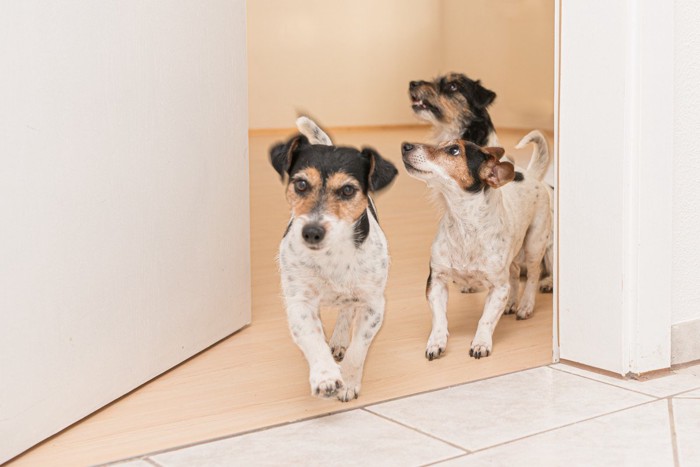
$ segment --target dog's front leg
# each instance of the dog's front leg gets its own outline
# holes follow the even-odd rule
[[[344,306],[339,310],[338,315],[332,335],[329,343],[332,355],[337,362],[339,362],[343,360],[350,342],[352,322],[355,315],[355,302],[350,301],[342,305]]]
[[[311,391],[312,395],[324,397],[332,397],[344,386],[339,366],[334,360],[324,336],[323,329],[319,314],[319,306],[317,302],[301,301],[288,301],[287,306],[288,323],[294,341],[302,351],[309,365]]]
[[[477,359],[489,356],[492,351],[492,335],[497,323],[504,311],[510,291],[510,284],[506,278],[503,283],[490,289],[486,299],[483,314],[479,321],[475,336],[471,345],[469,355]]]
[[[351,341],[341,365],[341,370],[345,386],[338,391],[338,399],[344,402],[357,398],[360,392],[364,364],[368,350],[383,321],[385,304],[384,296],[373,297],[364,304],[358,304],[355,310],[355,324]]]
[[[441,356],[446,350],[448,334],[447,312],[448,290],[448,286],[443,277],[431,271],[426,293],[431,308],[432,316],[432,330],[427,345],[425,353],[426,358],[431,361]]]

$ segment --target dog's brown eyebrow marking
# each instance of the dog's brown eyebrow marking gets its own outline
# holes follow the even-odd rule
[[[429,147],[427,154],[428,158],[434,163],[442,167],[445,171],[462,189],[467,190],[474,185],[475,180],[470,171],[467,162],[466,150],[462,141],[458,140],[444,143],[434,147]],[[455,146],[459,147],[460,152],[458,156],[453,155],[448,151]]]
[[[292,212],[295,217],[308,214],[312,211],[318,203],[322,194],[322,178],[320,172],[313,167],[309,167],[298,172],[294,175],[287,186],[286,197],[291,206]],[[307,193],[303,197],[296,193],[294,182],[301,179],[306,180],[308,184]]]
[[[350,222],[354,222],[359,219],[366,210],[368,206],[368,200],[366,195],[362,193],[359,182],[354,177],[342,172],[336,172],[328,177],[326,184],[326,191],[327,195],[326,202],[326,211],[338,218]],[[356,190],[353,197],[349,199],[345,199],[339,196],[339,191],[346,185],[353,186]]]

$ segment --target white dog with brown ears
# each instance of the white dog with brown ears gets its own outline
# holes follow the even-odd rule
[[[410,176],[423,181],[443,197],[445,208],[431,251],[430,271],[425,292],[432,311],[432,328],[425,354],[429,360],[440,357],[446,350],[448,334],[447,317],[448,283],[454,282],[463,287],[477,285],[488,289],[485,306],[469,351],[474,358],[487,357],[492,351],[492,337],[494,329],[502,314],[516,312],[519,320],[529,318],[533,313],[542,259],[546,248],[551,226],[551,214],[548,187],[541,181],[549,164],[549,153],[536,146],[527,169],[524,173],[516,172],[512,163],[500,160],[504,153],[501,147],[480,147],[466,140],[457,139],[434,146],[406,143],[402,145],[403,162]],[[523,261],[527,268],[527,281],[519,298],[519,261]],[[531,132],[520,142],[521,146],[542,137],[538,132]]]
[[[369,347],[382,324],[385,305],[384,292],[388,274],[389,260],[386,238],[379,225],[375,207],[369,195],[388,186],[397,174],[396,168],[371,148],[358,149],[333,145],[327,134],[310,119],[301,116],[296,122],[301,133],[286,142],[275,145],[270,152],[272,165],[283,179],[287,177],[286,197],[291,207],[291,218],[279,248],[279,259],[282,286],[290,331],[295,342],[301,349],[309,365],[311,394],[323,397],[335,397],[344,402],[359,397],[364,364]],[[339,308],[339,313],[329,346],[324,336],[320,313],[322,305]]]

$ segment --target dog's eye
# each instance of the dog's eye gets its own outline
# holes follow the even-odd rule
[[[298,180],[294,182],[294,187],[296,192],[299,193],[303,193],[307,191],[309,187],[308,182],[304,180]]]
[[[356,192],[356,188],[354,186],[350,185],[346,185],[341,188],[340,192],[342,197],[348,199],[352,197],[355,193]]]
[[[456,92],[458,89],[458,87],[456,83],[450,83],[448,86],[448,90],[451,92]]]
[[[460,153],[460,147],[456,145],[448,147],[448,151],[449,153],[454,156],[458,156]]]

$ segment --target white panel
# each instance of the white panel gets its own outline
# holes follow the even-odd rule
[[[673,31],[674,11],[673,4],[665,0],[633,1],[638,11],[638,22],[635,41],[639,51],[635,68],[638,75],[638,104],[634,114],[637,124],[636,139],[638,143],[631,155],[633,160],[638,160],[637,206],[638,222],[634,227],[637,234],[639,256],[637,264],[638,275],[636,312],[632,330],[632,340],[630,372],[641,373],[671,367],[671,355],[672,297],[674,293],[672,276],[673,252],[673,190],[674,182],[673,165],[670,160],[674,152],[674,119],[669,117],[674,115],[674,100],[670,97],[674,78]]]
[[[624,171],[625,45],[625,3],[602,0],[582,1],[564,1],[561,10],[561,57],[559,135],[559,306],[561,358],[617,372],[622,371],[623,349],[622,279],[623,267],[622,179]]]
[[[71,1],[25,0],[0,4],[0,219],[0,463],[198,352],[249,322],[249,235],[245,13],[244,0],[173,1],[167,2],[133,0]]]
[[[597,1],[588,2],[564,1],[562,8],[562,50],[560,132],[560,260],[559,265],[561,358],[624,374],[637,374],[670,367],[670,360],[672,231],[671,218],[673,176],[671,164],[663,158],[673,152],[673,101],[663,97],[673,86],[673,6],[663,0],[611,2]]]
[[[674,291],[672,299],[673,305],[673,324],[700,318],[700,287],[698,287],[698,266],[700,262],[700,184],[697,179],[700,172],[700,139],[699,135],[700,123],[700,30],[700,3],[696,0],[674,0],[675,14],[674,78],[673,89],[669,89],[663,98],[668,99],[672,96],[675,109],[674,117],[667,120],[674,125],[674,142],[673,153],[669,147],[665,152],[667,158],[673,156],[674,184],[673,182],[673,279]],[[678,343],[683,346],[690,343]]]

